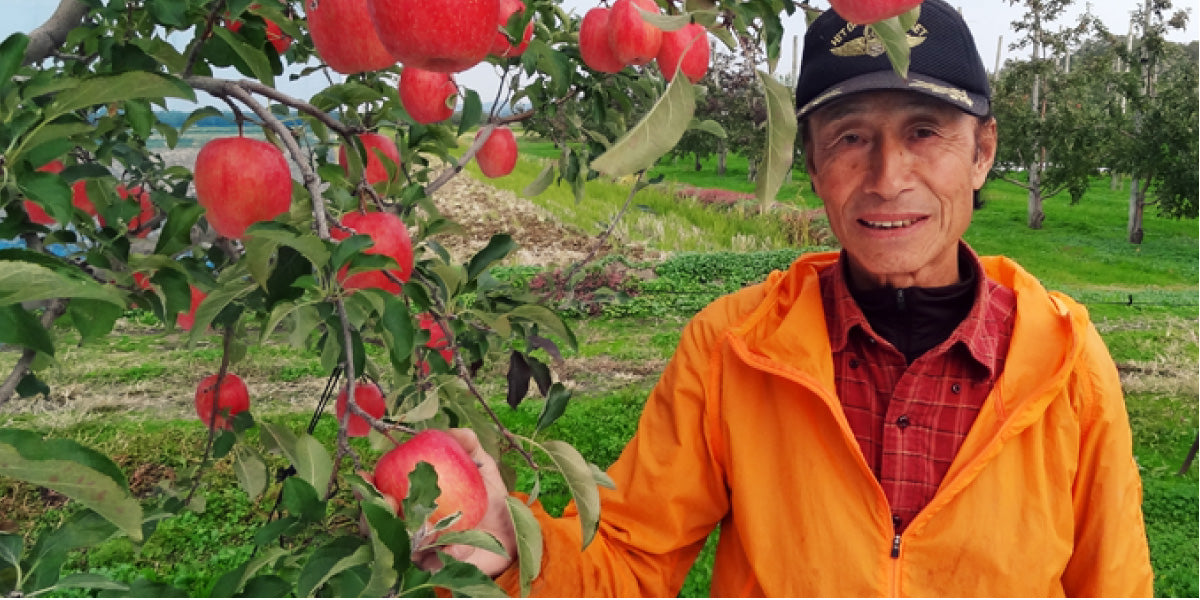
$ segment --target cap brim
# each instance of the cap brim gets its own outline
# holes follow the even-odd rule
[[[924,94],[945,101],[970,114],[977,116],[986,116],[990,111],[989,99],[985,96],[972,93],[938,79],[910,72],[908,79],[902,79],[892,71],[878,71],[860,75],[841,82],[828,89],[807,103],[797,111],[797,117],[802,118],[817,108],[832,101],[855,93],[879,90],[907,90]]]

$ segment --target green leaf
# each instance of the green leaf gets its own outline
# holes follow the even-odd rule
[[[151,134],[151,130],[155,122],[155,118],[148,103],[144,100],[135,99],[124,102],[123,106],[125,113],[125,117],[134,133],[144,139],[148,138]]]
[[[662,156],[676,146],[691,122],[695,111],[695,95],[692,85],[686,77],[675,77],[645,117],[628,131],[600,156],[589,164],[592,169],[611,177],[619,177],[649,168]]]
[[[433,586],[445,588],[453,593],[470,597],[505,597],[505,592],[490,577],[471,564],[457,561],[439,553],[446,565],[431,576],[428,583]]]
[[[380,324],[389,337],[387,345],[393,362],[401,363],[411,355],[415,346],[415,333],[410,313],[407,304],[394,296],[389,296],[385,301],[385,307],[380,318]]]
[[[765,91],[767,107],[767,128],[766,145],[760,169],[756,177],[756,196],[765,208],[775,199],[776,195],[789,175],[794,157],[794,142],[797,130],[797,122],[793,105],[792,90],[767,73],[758,70],[758,75]]]
[[[71,550],[95,546],[113,537],[118,530],[115,525],[97,513],[90,510],[83,510],[77,512],[58,527],[42,534],[29,554],[29,560],[33,565],[27,579],[27,588],[38,589],[51,586],[60,580],[62,568]]]
[[[907,80],[907,73],[910,62],[910,48],[907,38],[907,28],[903,27],[899,17],[892,17],[869,26],[877,33],[896,74]]]
[[[125,303],[124,299],[118,291],[110,287],[103,286],[88,278],[67,275],[62,271],[50,269],[45,266],[21,260],[10,260],[0,259],[0,305],[57,298],[91,298],[124,307]]]
[[[25,52],[29,42],[28,36],[18,31],[6,38],[0,45],[0,91],[10,85],[12,78],[23,62]]]
[[[204,106],[193,111],[185,120],[180,128],[180,133],[183,133],[202,119],[210,117],[225,117],[217,108],[210,106]]]
[[[171,26],[178,29],[186,29],[187,24],[186,15],[187,3],[176,0],[147,0],[146,5],[157,22],[162,24]]]
[[[196,101],[195,92],[179,79],[145,71],[131,71],[116,75],[103,75],[81,80],[75,87],[63,91],[54,100],[47,111],[55,116],[82,108],[134,99],[173,97]],[[224,28],[218,27],[217,32],[226,31]]]
[[[289,477],[284,481],[282,493],[282,501],[290,514],[307,523],[317,523],[324,519],[326,512],[326,504],[318,496],[318,492],[309,484],[305,481],[296,477]]]
[[[542,411],[538,418],[535,432],[540,432],[555,422],[565,411],[571,397],[571,392],[560,382],[555,382],[551,387]]]
[[[569,343],[574,347],[574,336],[570,331],[565,323],[559,315],[545,306],[529,304],[516,307],[507,314],[510,320],[515,319],[523,319],[540,325]]]
[[[402,511],[405,517],[407,528],[414,531],[423,525],[436,506],[436,499],[440,496],[441,491],[437,484],[437,474],[434,468],[428,462],[419,461],[408,475],[409,483],[408,496],[402,500]]]
[[[690,14],[669,15],[647,11],[635,3],[634,5],[641,14],[643,21],[658,28],[663,31],[675,31],[680,29],[692,22],[692,18]]]
[[[251,499],[256,499],[263,494],[266,488],[268,476],[267,468],[261,456],[253,449],[243,444],[234,447],[233,469],[241,487]]]
[[[140,504],[130,493],[124,476],[107,456],[67,439],[44,439],[35,433],[13,429],[0,429],[0,475],[52,489],[77,501],[101,515],[120,528],[136,543],[142,540],[142,510]]]
[[[288,550],[278,546],[267,548],[259,548],[257,554],[238,567],[226,573],[215,583],[209,592],[208,597],[233,597],[241,591],[248,581],[252,578],[264,567],[289,554]]]
[[[38,318],[25,309],[18,303],[0,307],[0,343],[16,345],[52,356],[54,355],[54,349],[52,336],[41,324]]]
[[[712,135],[721,139],[727,139],[728,135],[725,129],[716,120],[708,119],[701,121],[693,118],[692,124],[689,126],[689,130],[698,130]]]
[[[73,573],[65,576],[55,585],[38,591],[38,596],[52,591],[72,589],[97,589],[123,591],[129,590],[129,585],[115,581],[103,575],[90,573]]]
[[[370,537],[374,556],[371,578],[363,592],[365,597],[380,597],[386,594],[387,590],[391,589],[399,578],[399,574],[409,568],[411,551],[409,539],[404,522],[393,513],[387,501],[377,496],[372,496],[367,493],[365,481],[362,486],[354,485],[355,489],[363,489],[362,511],[372,532]]]
[[[236,300],[252,292],[258,286],[253,280],[234,279],[209,292],[201,302],[195,313],[193,325],[189,333],[188,344],[194,344],[207,335],[206,331],[216,317],[228,306]]]
[[[494,263],[502,259],[517,248],[518,244],[507,234],[494,234],[490,239],[486,247],[481,250],[470,259],[467,270],[467,277],[472,280]]]
[[[516,536],[517,551],[519,563],[519,578],[522,597],[528,597],[530,593],[531,583],[540,573],[543,551],[542,531],[540,525],[527,505],[515,497],[510,496],[505,499],[512,519]]]
[[[360,538],[345,536],[335,539],[315,550],[300,572],[296,584],[298,597],[311,597],[332,577],[355,566],[367,564],[371,558],[371,549]]]
[[[261,48],[256,48],[244,42],[235,34],[224,27],[214,27],[213,31],[244,63],[251,70],[249,74],[268,87],[274,87],[274,74],[269,60]]]
[[[325,447],[311,435],[305,434],[297,436],[289,429],[280,425],[264,422],[262,429],[272,447],[280,449],[296,469],[299,477],[310,484],[315,490],[323,490],[328,486],[332,476],[332,461]]]
[[[70,188],[60,175],[44,172],[23,173],[18,182],[19,186],[24,195],[45,209],[47,213],[59,223],[67,223],[71,221],[75,211],[71,203],[72,193]]]
[[[565,479],[578,509],[582,534],[582,548],[586,548],[592,540],[597,530],[600,516],[600,503],[599,492],[589,464],[575,448],[562,441],[553,440],[545,443],[543,447]]]
[[[537,178],[522,190],[521,195],[526,198],[531,198],[540,194],[548,188],[551,183],[555,180],[556,170],[554,164],[547,164],[539,174]]]
[[[25,142],[26,146],[30,148],[35,148],[43,144],[58,141],[71,142],[68,138],[85,133],[92,133],[95,129],[95,125],[79,119],[76,115],[65,115],[54,122],[43,125],[28,137]],[[39,164],[36,160],[33,164]]]
[[[462,531],[448,531],[438,535],[436,545],[466,545],[486,550],[507,558],[508,554],[494,535],[481,530],[474,529]]]
[[[482,104],[478,92],[472,89],[467,89],[466,93],[463,97],[463,105],[460,115],[460,119],[458,135],[462,136],[476,126],[481,123],[482,117]]]
[[[23,536],[15,534],[4,534],[0,533],[0,571],[5,565],[14,566],[19,565],[22,557],[24,544]]]
[[[125,313],[123,308],[110,303],[83,298],[79,298],[71,301],[68,306],[68,312],[75,327],[80,333],[82,344],[101,339],[112,331],[116,321]]]
[[[906,32],[910,30],[915,26],[919,19],[921,8],[920,3],[918,5],[902,14],[898,16],[899,22],[902,29]]]

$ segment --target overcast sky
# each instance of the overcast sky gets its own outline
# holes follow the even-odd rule
[[[998,40],[1004,38],[999,58],[1002,62],[1017,55],[1007,47],[1016,39],[1010,28],[1011,22],[1021,17],[1022,9],[1010,5],[1008,0],[948,0],[954,5],[961,7],[965,19],[973,32],[982,58],[989,71],[995,68]],[[17,31],[29,31],[44,21],[58,4],[58,0],[0,0],[0,40]],[[1090,5],[1093,12],[1116,34],[1128,33],[1131,12],[1142,0],[1102,0],[1086,3],[1082,0],[1076,0],[1077,5],[1071,13],[1070,21],[1064,19],[1061,23],[1073,22],[1084,6]],[[494,96],[499,79],[496,69],[485,63],[456,76],[459,83],[477,90],[486,101]],[[324,78],[315,74],[305,81],[289,82],[286,77],[277,77],[276,84],[280,90],[291,95],[306,99],[324,86]],[[798,14],[785,21],[785,31],[787,35],[778,69],[781,74],[790,72],[793,62],[791,35],[802,36],[804,31],[803,17]],[[1171,39],[1178,42],[1187,42],[1200,38],[1197,33],[1197,17],[1193,8],[1188,30],[1172,34]],[[596,0],[563,0],[566,10],[581,14],[597,4]],[[1191,6],[1196,3],[1191,0],[1176,0],[1176,6]],[[816,0],[817,6],[826,6],[826,2]],[[1024,57],[1027,51],[1020,51],[1020,57]],[[235,72],[229,77],[240,77]]]

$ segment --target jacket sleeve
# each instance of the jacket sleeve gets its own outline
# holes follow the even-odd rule
[[[696,318],[685,328],[679,347],[647,401],[635,435],[608,472],[616,484],[615,490],[601,489],[601,518],[597,536],[581,553],[581,531],[574,502],[567,507],[562,518],[553,518],[535,504],[534,512],[543,530],[543,559],[540,576],[533,582],[533,596],[578,597],[660,597],[676,595],[706,538],[729,509],[722,471],[711,447],[716,418],[706,400],[705,379],[710,376],[709,357],[712,336],[706,335]],[[518,591],[516,564],[497,579],[510,594]]]
[[[1142,487],[1138,467],[1133,457],[1132,436],[1117,370],[1099,335],[1091,324],[1087,322],[1087,332],[1074,383],[1075,402],[1080,415],[1081,435],[1078,467],[1073,492],[1075,520],[1074,553],[1063,574],[1064,590],[1069,597],[1128,597],[1153,595],[1153,575],[1141,507]]]

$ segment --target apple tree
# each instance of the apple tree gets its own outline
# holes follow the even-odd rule
[[[206,471],[218,458],[230,460],[243,490],[251,497],[274,496],[279,509],[256,536],[256,555],[212,584],[212,595],[392,595],[444,590],[472,596],[502,593],[483,572],[443,555],[439,569],[412,560],[447,544],[468,544],[503,553],[495,539],[464,520],[477,496],[454,468],[418,450],[413,471],[380,473],[348,440],[365,434],[375,451],[396,452],[428,430],[470,427],[486,452],[533,471],[532,501],[546,476],[562,476],[578,503],[585,541],[594,534],[599,517],[597,486],[612,482],[573,448],[542,433],[564,412],[571,395],[543,359],[577,343],[569,323],[530,294],[494,276],[491,270],[515,249],[511,236],[496,235],[468,261],[454,262],[438,240],[456,230],[431,199],[473,159],[488,177],[510,172],[518,151],[510,128],[539,115],[559,115],[560,160],[548,165],[528,194],[554,184],[572,186],[582,202],[587,178],[642,173],[693,127],[697,90],[687,58],[662,60],[651,39],[697,25],[731,48],[753,42],[774,65],[783,36],[780,16],[798,9],[792,0],[615,1],[611,27],[597,38],[555,0],[260,0],[62,0],[46,25],[0,41],[0,239],[20,240],[21,247],[0,250],[0,341],[23,350],[0,389],[0,400],[48,391],[42,375],[57,353],[52,328],[69,325],[87,342],[110,334],[125,310],[139,306],[196,341],[212,332],[222,338],[222,358],[197,378],[196,411],[209,436],[192,469],[152,501],[136,500],[112,460],[76,443],[13,429],[0,430],[0,474],[63,492],[86,508],[28,548],[20,535],[0,534],[0,593],[19,595],[80,588],[144,597],[179,592],[154,581],[117,582],[97,574],[60,575],[66,552],[119,534],[139,543],[163,520],[200,506]],[[281,340],[319,356],[331,382],[315,410],[314,423],[335,395],[339,432],[332,445],[274,422],[258,422],[237,371],[249,345]],[[758,181],[758,196],[771,199],[790,168],[795,127],[790,90],[759,72],[768,127]],[[487,364],[508,364],[509,403],[520,402],[533,387],[546,399],[534,435],[520,436],[505,427],[474,381]],[[239,133],[207,142],[192,167],[168,165],[148,142],[174,147],[197,121],[223,113],[232,113]],[[456,84],[455,74],[484,60],[493,66],[500,89],[488,114],[478,91]],[[301,78],[344,74],[308,99],[290,96],[275,85],[290,64]],[[509,503],[523,555],[537,556],[541,535],[522,501]],[[214,99],[177,128],[157,118],[169,97],[195,103],[201,91]],[[588,64],[598,39],[632,52],[604,69]],[[352,493],[357,500],[359,528],[335,518],[334,496]],[[279,455],[291,466],[277,479],[267,470],[268,455]],[[523,586],[538,574],[539,560],[521,560]],[[684,77],[664,77],[658,62],[676,63]],[[434,512],[463,498],[461,511]],[[901,16],[880,15],[897,32]],[[501,105],[528,109],[500,116]],[[445,110],[459,103],[457,124]]]

